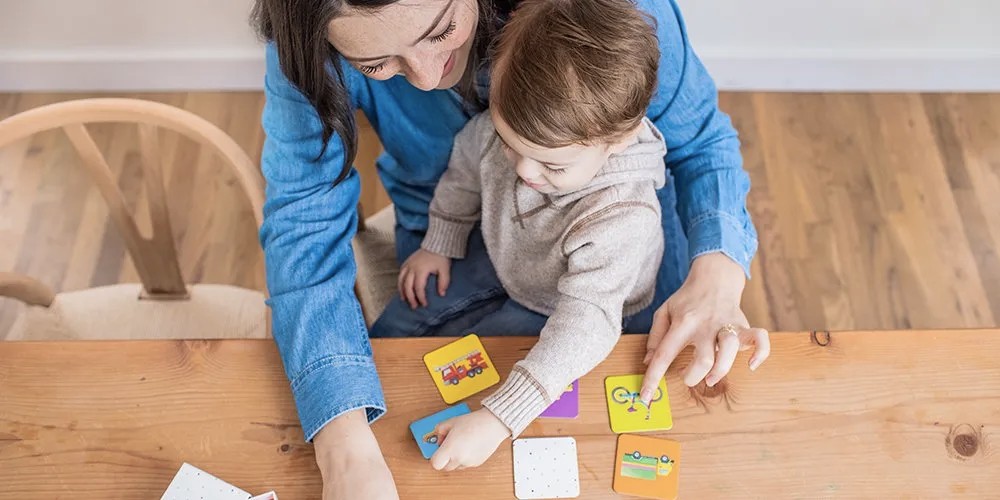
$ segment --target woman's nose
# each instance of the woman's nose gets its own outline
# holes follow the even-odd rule
[[[442,67],[436,63],[435,59],[432,54],[424,53],[419,53],[406,60],[407,70],[405,75],[410,84],[419,89],[425,91],[436,89],[440,81]]]

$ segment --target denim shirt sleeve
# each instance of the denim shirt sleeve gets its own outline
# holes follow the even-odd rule
[[[721,252],[739,264],[749,278],[750,264],[757,249],[757,234],[746,207],[750,179],[743,166],[738,136],[727,115],[718,108],[717,89],[712,79],[691,47],[680,11],[674,0],[639,0],[638,6],[655,18],[661,54],[657,90],[647,112],[664,136],[668,149],[665,162],[674,179],[677,196],[677,211],[688,239],[690,259],[712,252]]]
[[[264,221],[259,235],[264,251],[274,335],[294,397],[306,440],[310,441],[323,426],[334,418],[350,410],[365,408],[370,422],[384,414],[386,406],[373,360],[366,326],[354,290],[356,270],[351,241],[357,229],[357,206],[360,190],[359,175],[353,170],[346,180],[334,185],[342,167],[343,149],[338,136],[334,136],[319,162],[315,161],[322,148],[322,127],[316,111],[282,73],[273,43],[266,48],[265,105],[261,121],[266,135],[261,162],[267,186]],[[365,90],[364,82],[348,81],[354,103]]]

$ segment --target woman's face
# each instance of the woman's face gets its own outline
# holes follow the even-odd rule
[[[383,81],[401,73],[414,87],[424,90],[452,88],[460,81],[465,70],[478,21],[478,0],[402,0],[376,10],[345,6],[344,11],[328,25],[328,40],[345,59],[369,77]]]

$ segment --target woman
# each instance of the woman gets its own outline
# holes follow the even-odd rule
[[[360,179],[351,166],[356,150],[353,109],[362,108],[387,150],[378,160],[378,172],[396,208],[398,257],[403,260],[420,245],[435,184],[446,167],[454,135],[481,108],[489,86],[487,53],[491,41],[513,9],[514,0],[257,0],[254,21],[268,43],[264,127],[267,135],[261,163],[268,186],[261,240],[265,253],[275,336],[292,387],[306,439],[314,441],[327,499],[397,498],[396,490],[368,423],[384,413],[385,406],[360,308],[353,293],[355,270],[350,241],[355,232]],[[739,304],[757,237],[745,207],[750,180],[742,168],[738,138],[727,117],[718,110],[714,84],[689,46],[678,8],[671,0],[638,0],[637,5],[656,21],[661,56],[658,88],[647,113],[664,135],[669,151],[665,159],[672,181],[658,194],[664,213],[665,253],[657,278],[656,300],[643,317],[650,332],[644,398],[687,344],[695,346],[695,358],[684,374],[685,384],[716,383],[730,370],[739,349],[756,345],[752,370],[768,356],[767,332],[749,327]],[[491,278],[485,252],[471,252],[484,258],[456,261],[451,271]],[[493,297],[449,287],[448,292],[486,309]]]

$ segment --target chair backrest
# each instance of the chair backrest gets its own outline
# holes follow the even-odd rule
[[[110,216],[121,235],[144,287],[144,299],[174,300],[186,298],[188,294],[181,272],[169,219],[157,133],[158,128],[171,130],[214,150],[231,170],[248,198],[258,227],[263,220],[264,181],[257,167],[233,139],[217,127],[199,116],[173,106],[137,99],[101,98],[70,101],[48,105],[17,114],[0,122],[0,148],[35,134],[54,129],[62,129],[77,152],[88,174],[108,206]],[[89,123],[135,123],[138,128],[144,183],[148,197],[152,236],[146,239],[140,232],[104,156],[85,126]],[[11,296],[36,305],[49,305],[53,294],[43,285],[29,278],[9,273],[0,273],[0,295]]]

